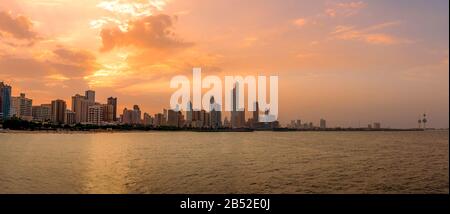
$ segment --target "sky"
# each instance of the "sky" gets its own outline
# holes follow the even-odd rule
[[[443,0],[281,0],[77,0],[0,0],[0,79],[13,87],[13,95],[24,93],[33,100],[34,105],[47,103],[55,99],[65,99],[71,107],[71,96],[89,89],[95,90],[97,101],[104,103],[109,96],[118,97],[119,110],[138,104],[144,112],[154,114],[169,106],[170,96],[176,90],[169,87],[170,79],[177,75],[192,76],[192,67],[202,67],[202,75],[217,75],[221,77],[228,75],[277,75],[279,79],[279,118],[283,125],[294,119],[317,123],[320,118],[327,119],[327,126],[356,127],[379,121],[383,127],[401,128],[418,127],[417,120],[421,114],[428,113],[428,127],[449,128],[449,0]]]

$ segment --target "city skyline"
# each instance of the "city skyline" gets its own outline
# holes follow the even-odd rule
[[[277,1],[232,1],[122,0],[75,1],[57,0],[0,0],[0,80],[14,86],[12,96],[17,97],[22,93],[33,99],[34,105],[49,104],[56,98],[65,100],[71,110],[71,97],[83,90],[95,90],[97,98],[105,105],[108,97],[119,97],[116,112],[139,103],[140,111],[155,113],[168,106],[171,90],[169,86],[170,77],[180,74],[189,74],[193,67],[202,67],[205,75],[276,75],[280,77],[280,90],[279,107],[281,124],[290,124],[292,120],[314,121],[318,126],[321,118],[326,118],[328,126],[356,127],[379,122],[384,126],[399,128],[417,127],[417,120],[426,112],[429,122],[427,127],[448,128],[448,86],[448,0],[422,1],[418,0],[404,1],[336,0],[312,1],[288,1],[281,3]]]
[[[20,92],[20,96],[11,96],[12,87],[0,81],[0,119],[5,120],[15,117],[28,121],[43,122],[50,122],[54,124],[74,125],[81,124],[105,126],[116,125],[136,125],[158,127],[163,127],[165,126],[183,128],[207,128],[211,129],[226,128],[238,129],[247,128],[263,130],[278,128],[300,129],[307,130],[320,130],[341,128],[378,130],[383,129],[389,129],[394,128],[387,125],[382,126],[379,121],[366,121],[367,126],[360,123],[356,127],[328,126],[327,120],[320,118],[318,127],[314,122],[303,120],[299,118],[295,119],[291,118],[290,123],[282,124],[270,114],[268,109],[262,111],[257,101],[253,103],[253,111],[238,108],[239,102],[239,84],[236,82],[231,92],[232,103],[232,107],[231,111],[222,111],[221,105],[216,102],[214,96],[210,97],[208,109],[194,109],[192,106],[192,101],[188,101],[187,107],[184,111],[177,105],[175,109],[163,108],[161,112],[150,113],[141,111],[139,104],[134,104],[132,109],[124,108],[121,115],[118,111],[118,97],[108,97],[105,103],[101,103],[96,100],[96,91],[87,89],[84,96],[78,93],[72,96],[71,108],[67,108],[68,104],[64,99],[58,99],[52,100],[50,104],[33,105],[31,98],[25,97],[25,93]],[[427,127],[428,117],[426,113],[419,115],[418,125],[418,129],[434,128],[436,127]],[[407,129],[416,129],[412,126]],[[246,111],[250,114],[246,117]]]

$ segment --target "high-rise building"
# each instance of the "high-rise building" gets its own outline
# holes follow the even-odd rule
[[[168,118],[168,110],[167,109],[163,109],[163,113],[164,119],[163,117],[164,123],[165,124],[167,124]]]
[[[150,114],[146,113],[144,113],[143,119],[143,123],[145,126],[149,126],[153,125],[154,121],[152,116]]]
[[[295,128],[301,128],[302,127],[301,120],[299,119],[297,120],[296,121]]]
[[[74,112],[70,110],[66,110],[66,115],[65,122],[66,124],[71,125],[75,124],[75,112]]]
[[[229,118],[225,117],[223,125],[225,128],[231,128],[231,122],[227,119]]]
[[[85,96],[87,100],[90,104],[91,105],[95,104],[95,91],[91,90],[87,90],[86,92],[85,90]]]
[[[138,105],[134,105],[133,110],[130,110],[126,108],[123,110],[122,119],[122,123],[125,124],[133,125],[142,124],[141,117],[141,112]]]
[[[376,129],[381,129],[381,123],[377,122],[376,121],[373,125],[373,128]]]
[[[236,83],[235,86],[232,91],[232,97],[233,103],[231,115],[231,122],[232,128],[240,128],[245,127],[245,109],[241,108],[239,108],[239,91],[242,90],[238,83]]]
[[[221,108],[220,104],[216,103],[214,97],[212,96],[210,100],[210,127],[216,129],[216,128],[220,128],[222,126],[221,115]]]
[[[76,95],[72,97],[72,111],[75,112],[75,122],[78,123],[86,123],[88,120],[88,108],[90,105],[90,104],[86,97],[78,94],[76,94]]]
[[[101,104],[103,115],[103,120],[104,122],[108,122],[110,123],[114,121],[114,106],[110,104]]]
[[[211,126],[211,113],[206,111],[202,111],[203,115],[204,113],[203,119],[204,117],[203,122],[203,127],[210,128]]]
[[[51,103],[52,121],[53,123],[58,124],[63,124],[65,123],[66,109],[67,108],[66,103],[64,100],[53,100]]]
[[[190,100],[187,105],[186,116],[186,122],[188,126],[190,126],[192,121],[193,121],[193,114],[192,103]]]
[[[168,117],[167,124],[168,126],[177,127],[179,126],[179,120],[178,111],[177,111],[170,109],[168,111]]]
[[[32,114],[33,120],[43,122],[47,121],[51,121],[52,117],[51,106],[51,104],[42,104],[38,106],[32,106]]]
[[[141,124],[141,111],[138,105],[134,105],[133,107],[132,122],[134,124]]]
[[[107,104],[110,105],[114,106],[113,107],[113,121],[116,121],[117,119],[117,98],[111,97],[110,96],[107,100]]]
[[[101,125],[103,121],[103,109],[102,105],[92,105],[88,107],[88,123],[90,124]]]
[[[258,123],[259,121],[259,103],[257,102],[255,102],[254,105],[253,117],[253,121],[254,123]]]
[[[162,113],[157,113],[159,114],[155,114],[153,124],[155,127],[164,126],[165,124],[164,122],[163,124],[164,116]]]
[[[132,119],[132,110],[128,110],[127,108],[124,108],[121,118],[121,123],[126,124],[132,124],[132,122],[130,121],[132,121],[131,117]]]
[[[24,93],[21,93],[20,96],[16,97],[11,97],[11,115],[22,119],[25,120],[31,121],[32,119],[32,99],[26,98]]]
[[[7,119],[11,116],[11,102],[10,104],[11,98],[11,93],[12,89],[11,86],[7,85],[2,82],[0,82],[0,119],[6,120]]]
[[[325,129],[326,127],[326,120],[322,119],[320,119],[320,127],[321,129]]]

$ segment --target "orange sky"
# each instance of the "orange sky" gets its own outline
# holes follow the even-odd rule
[[[137,104],[145,111],[153,114],[168,106],[170,95],[174,90],[169,87],[169,79],[178,74],[192,75],[192,67],[202,67],[204,75],[279,75],[279,109],[281,122],[286,123],[291,119],[300,119],[317,123],[320,118],[326,118],[330,126],[365,126],[371,122],[381,122],[384,127],[416,127],[419,114],[425,112],[429,113],[429,125],[435,127],[448,127],[449,89],[448,47],[449,13],[447,0],[348,1],[254,0],[79,0],[0,0],[0,80],[13,86],[13,96],[23,92],[33,99],[34,104],[48,103],[53,99],[60,98],[69,101],[72,95],[93,88],[97,93],[97,101],[104,102],[109,95],[119,97],[120,109]]]

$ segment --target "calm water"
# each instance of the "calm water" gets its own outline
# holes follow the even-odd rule
[[[223,133],[162,132],[78,134],[13,133],[0,133],[0,193],[445,193],[449,194],[449,146],[448,131],[429,131],[425,132],[279,132]]]

